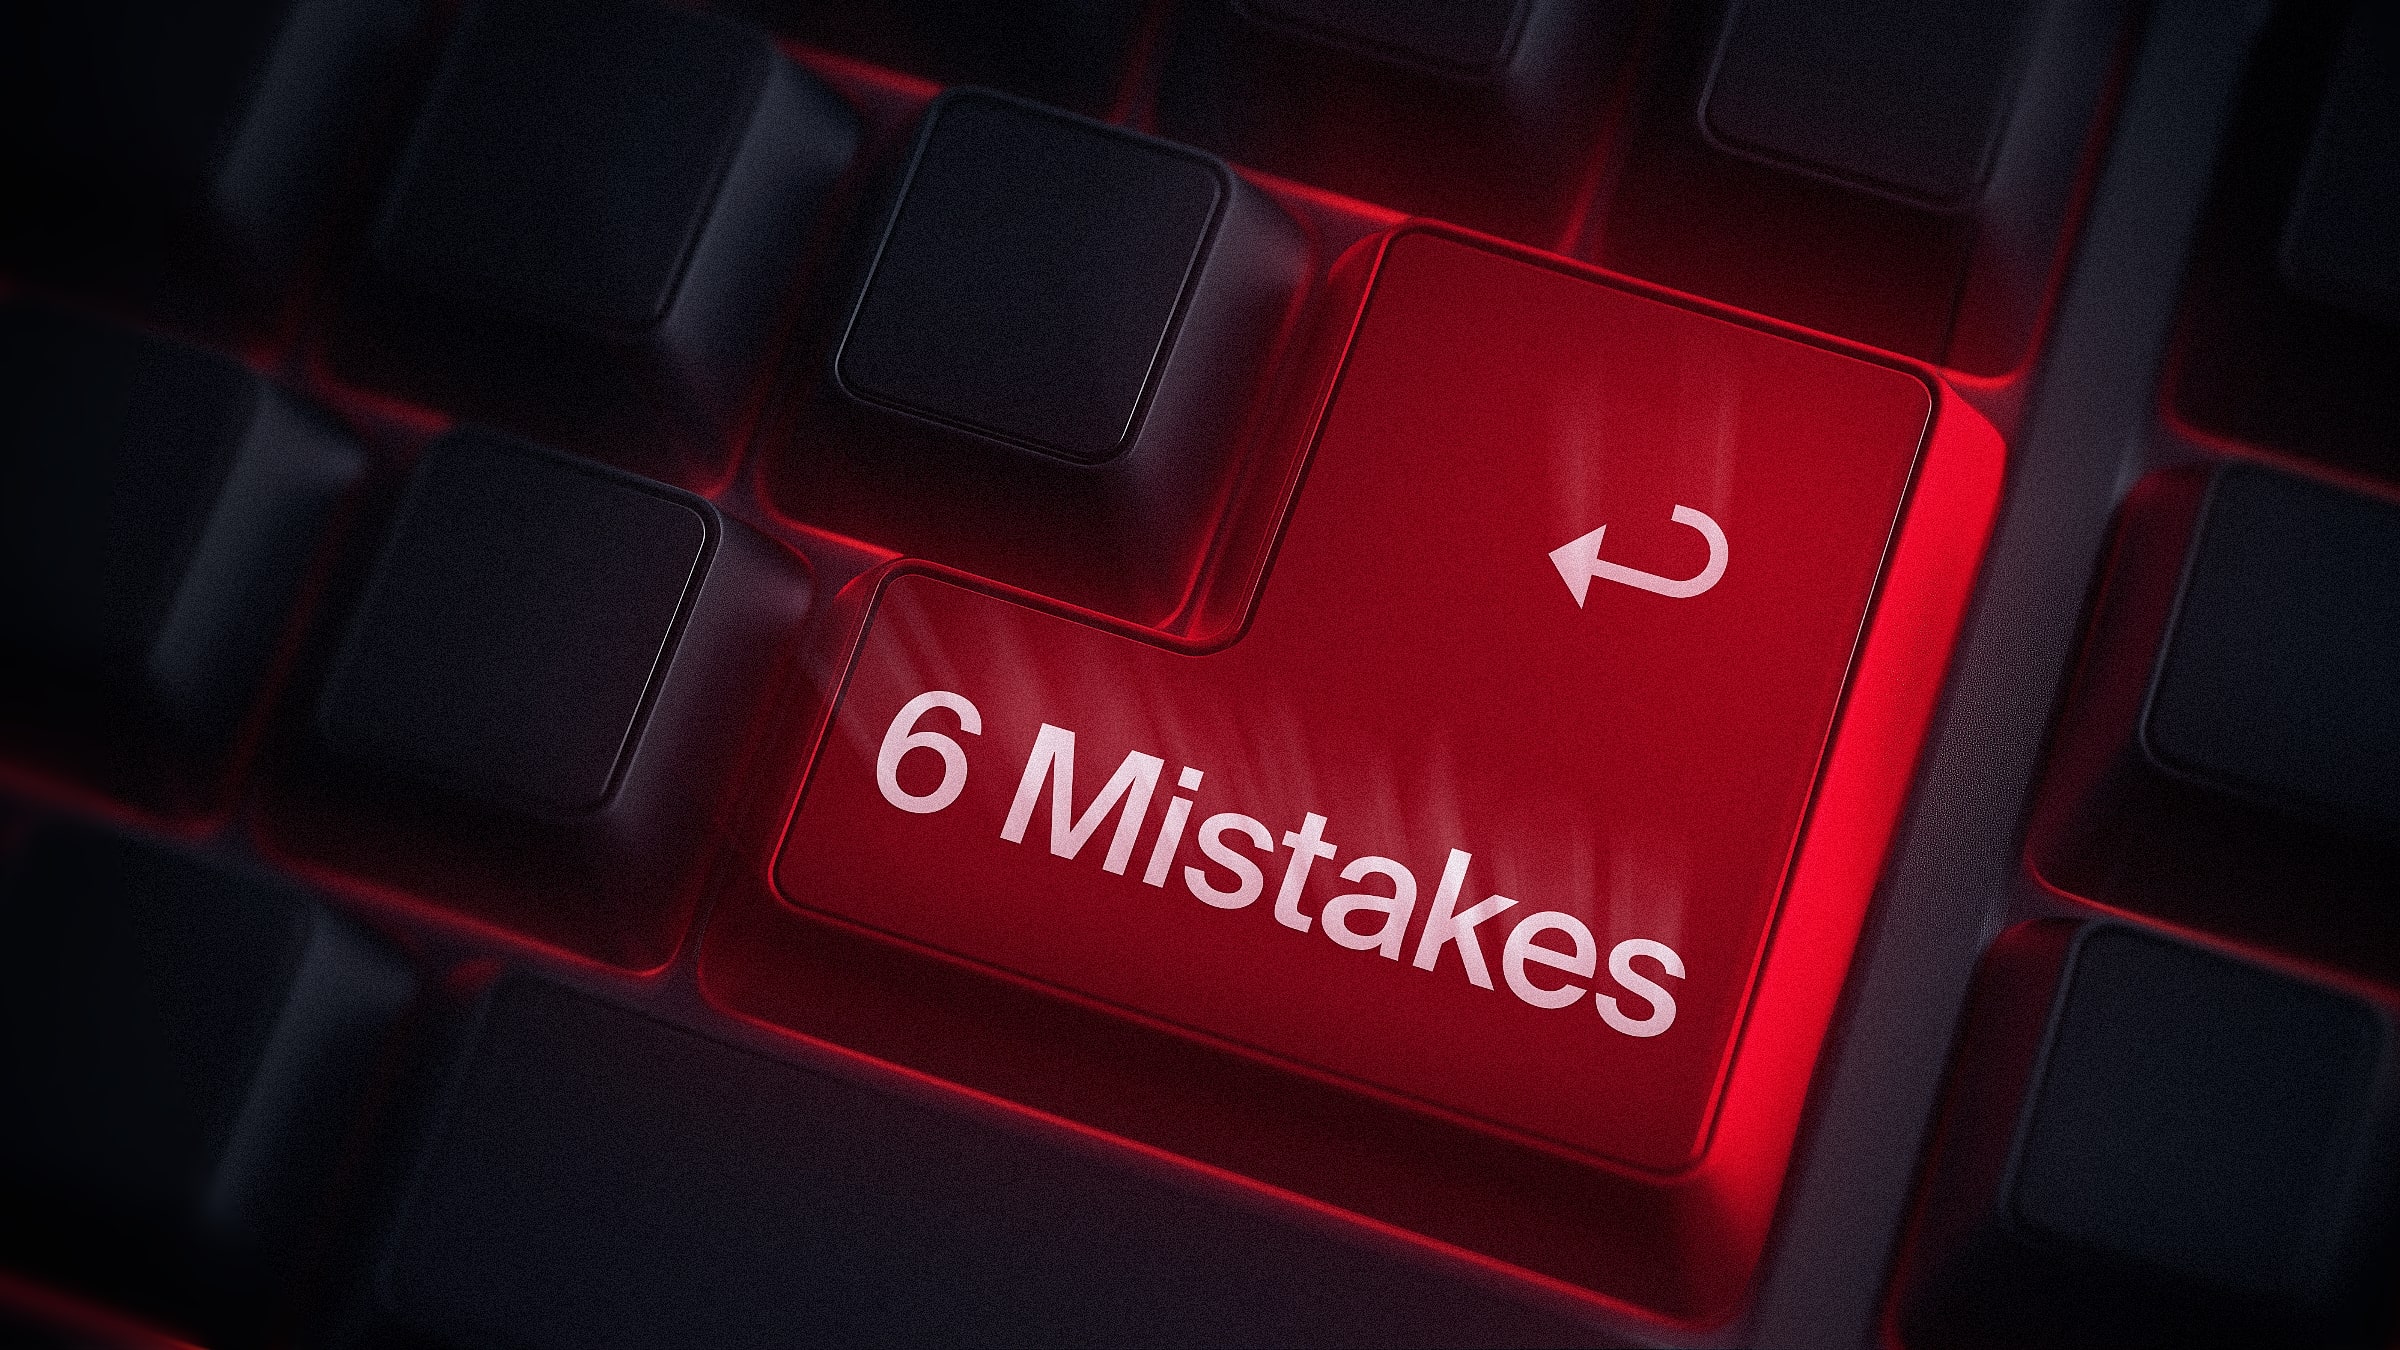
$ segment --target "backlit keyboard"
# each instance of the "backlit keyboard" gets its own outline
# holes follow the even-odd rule
[[[2389,1345],[2400,1277],[2400,16],[2370,0],[226,0],[22,0],[0,31],[0,643],[0,1340],[58,1346],[591,1347],[986,1344],[1852,1346]]]

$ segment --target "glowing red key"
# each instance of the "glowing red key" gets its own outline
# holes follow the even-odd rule
[[[1992,503],[1997,440],[1928,374],[1710,313],[1468,239],[1410,229],[1388,243],[1250,622],[1229,644],[1191,649],[908,567],[883,581],[776,865],[777,889],[792,903],[1115,1005],[1530,1142],[1640,1174],[1687,1174],[1707,1151],[1746,1019],[1761,1053],[1741,1168],[1779,1170],[1800,1094],[1891,825]],[[1808,931],[1776,938],[1795,964],[1776,982],[1761,974],[1780,908]],[[1894,550],[1912,486],[1941,533]]]

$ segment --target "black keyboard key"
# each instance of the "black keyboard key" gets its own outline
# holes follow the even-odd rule
[[[2389,922],[2400,841],[2393,782],[2400,765],[2400,735],[2392,728],[2400,629],[2393,550],[2400,545],[2400,510],[2375,500],[2238,462],[2152,473],[2129,494],[2030,821],[2025,854],[2047,885],[2080,897],[2382,979],[2400,978],[2400,928]]]
[[[1172,328],[1217,218],[1236,188],[1223,167],[1201,156],[995,98],[969,96],[945,101],[933,114],[904,196],[846,336],[837,367],[847,388],[860,397],[1086,464],[1124,452],[1138,432],[1137,414],[1171,346]]]
[[[2282,241],[2280,265],[2287,282],[2304,295],[2400,327],[2400,12],[2389,5],[2363,0],[2356,4],[2320,104],[2314,134]]]
[[[2387,1031],[2370,1010],[2348,999],[2129,929],[2101,929],[2078,952],[2019,1147],[2010,1203],[2016,1216],[2048,1239],[2175,1274],[2199,1284],[2303,1306],[2321,1295],[2359,1221],[2348,1184],[2365,1163],[2373,1095]]]
[[[0,992],[0,1218],[0,1260],[206,1332],[255,1331],[302,1274],[299,1263],[319,1239],[328,1183],[389,1031],[416,988],[408,967],[362,932],[291,889],[148,843],[63,827],[43,833],[7,865],[0,887],[0,947],[14,955],[14,971]]]
[[[766,718],[811,594],[805,565],[787,551],[685,492],[486,431],[462,430],[434,442],[414,468],[314,706],[312,742],[291,765],[290,793],[269,824],[279,847],[349,874],[437,900],[603,961],[647,969],[672,953],[755,718]]]
[[[1205,154],[998,95],[971,90],[936,101],[834,357],[838,425],[801,433],[776,462],[791,512],[812,524],[1143,620],[1158,620],[1188,592],[1241,448],[1237,441],[1278,326],[1294,302],[1307,252],[1293,225],[1266,197]]]
[[[1149,0],[723,0],[721,5],[809,45],[839,52],[941,84],[987,86],[1096,117],[1109,115],[1133,74],[1145,18],[1158,7]]]
[[[2263,469],[2236,467],[2219,472],[2211,488],[2144,723],[2145,744],[2165,765],[2220,788],[2253,796],[2289,812],[2400,840],[2400,607],[2400,508]]]
[[[120,281],[148,269],[188,272],[219,300],[270,302],[319,223],[362,126],[368,125],[421,12],[414,0],[249,0],[201,7],[169,0],[21,0],[0,23],[0,165],[11,181],[12,208],[0,216],[0,236],[37,271],[87,273]]]
[[[1606,200],[1595,209],[1594,259],[1608,268],[1980,375],[2019,371],[2042,325],[2072,228],[2076,185],[2091,157],[2134,6],[2117,0],[1810,4],[1803,0],[1743,0],[1718,19],[1709,6],[1666,6],[1638,96],[1631,101]]]
[[[1911,1344],[2286,1344],[2356,1335],[2370,1299],[2372,1262],[2391,1225],[2390,1104],[2379,1066],[2390,1039],[2385,1018],[2357,1000],[2136,930],[2104,924],[2064,944],[2065,986],[2034,1041],[2023,1012],[2048,993],[2041,960],[2017,960],[2048,943],[2006,938],[1969,1037],[1932,1181],[1907,1316]]]
[[[2281,4],[2260,34],[2217,161],[2212,190],[2187,269],[2165,383],[2167,404],[2204,440],[2272,449],[2389,482],[2395,477],[2400,427],[2400,291],[2394,290],[2392,212],[2400,207],[2400,144],[2385,112],[2400,95],[2400,54],[2389,4],[2360,0],[2350,4]]]
[[[683,438],[657,467],[704,476],[726,457],[723,439],[754,389],[770,333],[825,192],[848,165],[858,132],[851,110],[777,51],[764,33],[704,12],[647,0],[479,0],[461,19],[385,200],[371,250],[381,283],[403,293],[398,308],[370,316],[398,329],[403,362],[428,367],[396,379],[544,435],[561,402],[601,398],[576,419],[590,441],[632,402],[643,406],[645,429]]]
[[[1362,3],[1358,0],[1205,0],[1184,9],[1161,80],[1158,119],[1162,131],[1249,165],[1409,213],[1455,222],[1546,248],[1557,248],[1601,153],[1601,110],[1617,81],[1637,6],[1615,0],[1479,0],[1472,3]]]
[[[218,753],[255,694],[329,517],[364,467],[358,449],[335,426],[231,360],[20,302],[0,308],[0,424],[10,451],[0,459],[0,643],[26,720],[81,727],[143,760],[159,754],[202,762]]]
[[[1470,3],[1437,0],[1251,0],[1251,12],[1344,43],[1391,54],[1399,58],[1468,75],[1489,75],[1505,67],[1536,0],[1474,0]]]
[[[384,1320],[436,1344],[570,1348],[771,1345],[1385,1343],[1520,1343],[1572,1334],[1366,1251],[988,1125],[726,1046],[522,977],[493,989],[369,1281]]]
[[[1725,30],[1705,105],[1706,124],[1717,137],[1743,151],[1937,207],[1961,207],[1979,191],[2011,107],[2033,22],[2042,10],[2037,0],[1963,0],[1944,4],[1885,0],[1828,5],[1802,0],[1738,0]]]
[[[335,748],[364,760],[402,765],[443,785],[537,813],[569,816],[605,805],[688,598],[701,577],[718,528],[714,512],[695,498],[468,432],[440,442],[418,468],[320,710],[321,727]]]

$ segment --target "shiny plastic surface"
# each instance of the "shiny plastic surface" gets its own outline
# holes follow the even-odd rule
[[[1220,651],[1185,650],[912,570],[884,582],[777,863],[778,889],[796,904],[1109,1002],[1527,1140],[1651,1173],[1679,1172],[1699,1159],[1880,573],[1934,413],[1935,391],[1922,377],[1439,234],[1407,231],[1389,245],[1251,624]]]

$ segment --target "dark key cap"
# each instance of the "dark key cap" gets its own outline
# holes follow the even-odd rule
[[[321,709],[321,729],[337,748],[363,759],[403,765],[444,785],[542,814],[572,815],[605,805],[688,596],[699,580],[718,527],[714,512],[698,500],[490,437],[469,433],[450,437],[429,454],[414,477]]]
[[[2065,988],[2037,1045],[1999,1031],[1998,1005],[2044,995],[2039,961],[2013,962],[2024,940],[2004,940],[1979,1030],[1970,1034],[1929,1201],[1929,1243],[1911,1299],[1912,1344],[2313,1344],[2359,1315],[2374,1249],[2390,1223],[2390,1104],[2379,1066],[2390,1037],[2384,1017],[2354,999],[2128,928],[2091,928],[2067,946]],[[2023,1109],[2006,1095],[2011,1060],[2032,1069]]]
[[[0,645],[21,698],[113,742],[132,740],[204,759],[218,750],[253,697],[327,518],[362,469],[358,450],[331,424],[223,357],[25,304],[0,307],[0,472]]]
[[[388,282],[431,308],[384,318],[414,332],[406,354],[429,368],[430,392],[515,412],[520,423],[538,423],[547,406],[624,384],[659,424],[702,442],[685,452],[695,470],[723,458],[720,438],[753,386],[768,333],[824,192],[850,161],[857,123],[845,105],[777,52],[764,33],[694,9],[636,0],[481,0],[462,17],[388,194],[373,242],[374,261]]]
[[[1158,116],[1162,130],[1240,162],[1410,213],[1459,223],[1554,249],[1598,148],[1600,110],[1616,77],[1636,6],[1616,0],[1410,0],[1400,4],[1355,0],[1206,0],[1185,8],[1162,77]]]
[[[1938,3],[1741,0],[1719,21],[1711,6],[1663,6],[1642,94],[1630,101],[1607,195],[1595,208],[1597,262],[1662,284],[1982,375],[2018,371],[2040,331],[2072,232],[2076,184],[2089,160],[2136,5],[2114,0],[1942,0]]]
[[[257,300],[285,274],[316,223],[355,134],[371,118],[394,56],[416,28],[419,6],[412,0],[250,0],[199,7],[170,0],[22,0],[0,22],[0,165],[11,182],[12,208],[0,216],[0,235],[44,269],[66,261],[121,278],[151,261],[199,268]]]
[[[415,991],[408,967],[364,934],[296,892],[159,846],[81,830],[52,829],[9,862],[0,885],[0,947],[15,957],[0,993],[0,1203],[0,1260],[207,1332],[255,1329],[271,1297],[290,1292],[324,1215],[324,1188],[390,1028]]]
[[[2050,887],[2106,905],[2387,981],[2400,978],[2400,928],[2389,921],[2400,854],[2400,738],[2390,712],[2400,699],[2400,511],[2378,501],[2244,464],[2191,466],[2150,474],[2128,495],[2029,825],[2025,856]]]
[[[2318,112],[2315,132],[2282,241],[2281,269],[2289,284],[2310,297],[2400,327],[2400,9],[2363,0],[2354,9]]]
[[[1193,151],[992,93],[968,91],[937,100],[833,364],[856,430],[802,436],[781,461],[794,514],[871,541],[1147,620],[1182,598],[1209,537],[1259,371],[1299,282],[1306,248],[1279,209],[1217,161]]]
[[[2176,417],[2212,440],[2270,449],[2390,482],[2400,428],[2400,277],[2393,213],[2400,210],[2400,139],[2392,121],[2400,99],[2400,29],[2387,2],[2355,0],[2351,3],[2278,4],[2257,38],[2237,104],[2233,104],[2183,285],[2164,389]]]
[[[335,757],[277,819],[285,847],[490,916],[603,960],[648,967],[670,951],[749,727],[808,604],[809,582],[800,560],[691,494],[487,432],[460,431],[433,444],[414,470],[315,708],[316,731]]]
[[[2011,105],[2032,25],[2042,9],[2037,0],[1963,0],[1933,5],[1917,0],[1877,0],[1831,5],[1804,0],[1739,0],[1725,30],[1704,111],[1707,128],[1732,147],[1937,207],[1963,206],[1979,189]]]
[[[1252,0],[1247,8],[1262,18],[1279,21],[1341,43],[1352,44],[1402,59],[1473,76],[1495,74],[1507,63],[1535,0],[1476,0],[1472,3],[1438,0]]]
[[[771,1345],[1385,1343],[1530,1343],[1573,1333],[1391,1260],[1008,1131],[737,1050],[526,978],[494,989],[371,1279],[382,1316],[441,1344],[567,1348]]]
[[[830,49],[946,85],[961,84],[992,87],[1096,117],[1107,115],[1127,80],[1143,20],[1156,7],[1147,0],[727,0],[722,6],[814,47]]]
[[[2219,787],[2256,797],[2287,811],[2400,840],[2400,615],[2400,508],[2302,480],[2245,466],[2217,475],[2188,560],[2186,578],[2144,722],[2145,745],[2165,765]]]
[[[908,186],[845,340],[837,369],[855,395],[1084,464],[1113,458],[1134,440],[1141,405],[1170,349],[1173,326],[1216,219],[1237,188],[1223,167],[1201,156],[1001,99],[967,95],[935,109]]]

